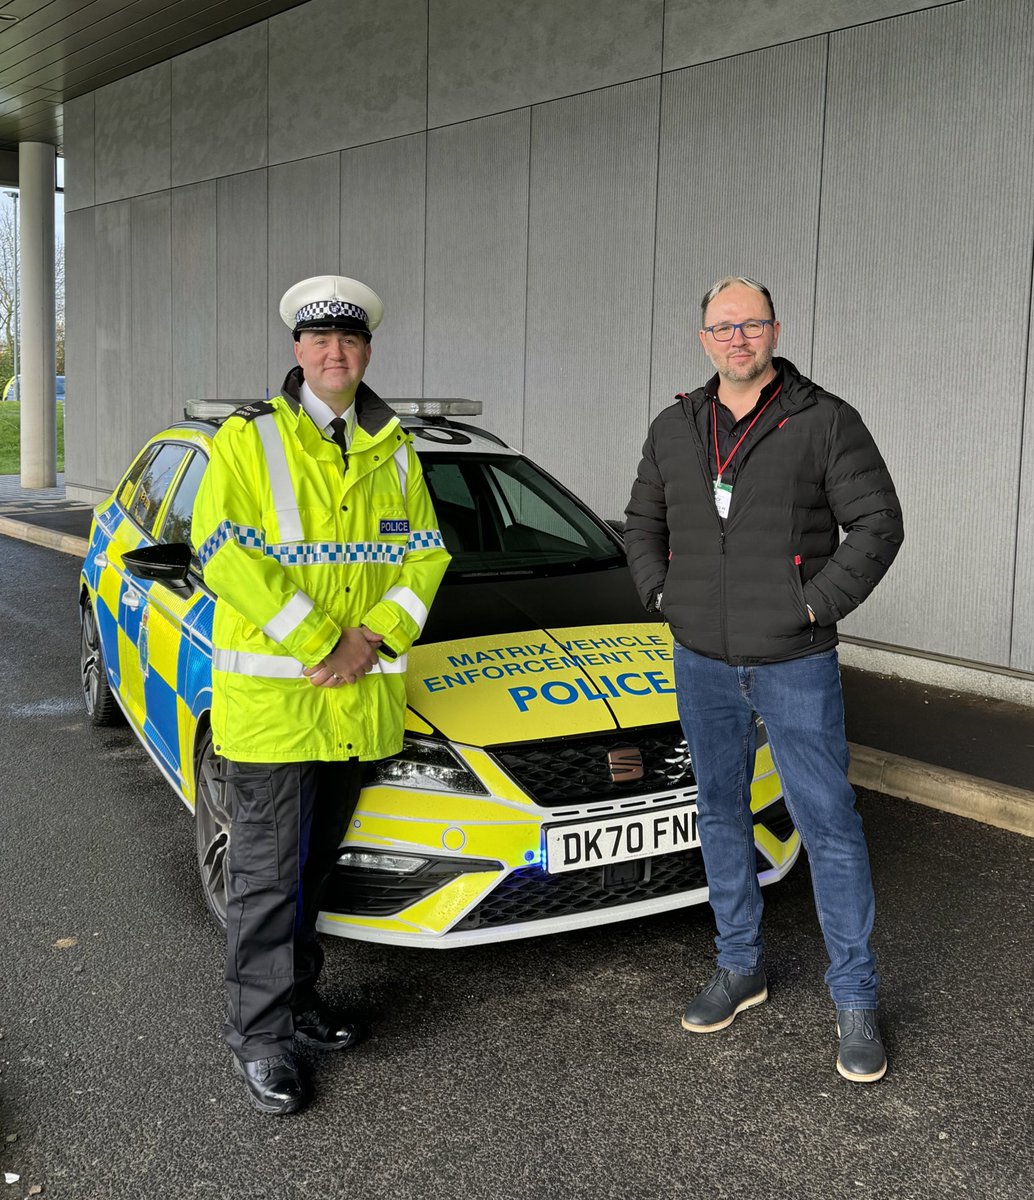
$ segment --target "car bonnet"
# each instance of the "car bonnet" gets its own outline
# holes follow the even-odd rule
[[[618,728],[629,728],[676,719],[672,665],[672,640],[667,628],[653,622],[532,629],[414,647],[410,655],[407,686],[410,710],[451,740],[477,746],[547,738]]]

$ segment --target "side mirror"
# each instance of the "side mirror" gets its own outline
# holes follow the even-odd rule
[[[123,555],[122,561],[129,574],[141,580],[158,583],[179,595],[188,597],[194,593],[195,586],[189,577],[192,554],[190,546],[181,542],[140,547]]]

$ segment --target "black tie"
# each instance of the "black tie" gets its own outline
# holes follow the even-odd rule
[[[348,444],[346,434],[347,424],[344,418],[340,417],[335,417],[330,423],[332,431],[332,439],[340,450],[347,470],[347,458],[346,453]]]

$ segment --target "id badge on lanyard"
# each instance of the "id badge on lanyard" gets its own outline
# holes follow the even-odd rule
[[[728,517],[731,505],[732,493],[733,490],[731,485],[722,483],[720,475],[714,482],[714,495],[715,505],[719,516],[724,520]]]
[[[714,482],[714,500],[717,512],[720,518],[724,519],[728,518],[731,506],[733,488],[731,484],[722,483],[722,476],[753,427],[767,408],[783,389],[781,384],[757,413],[723,462],[720,455],[718,442],[716,402],[712,399],[712,427],[714,439],[715,462],[717,467],[717,477]]]

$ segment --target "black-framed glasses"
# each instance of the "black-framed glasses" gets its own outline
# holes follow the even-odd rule
[[[760,337],[766,326],[774,325],[774,319],[757,319],[738,323],[725,323],[704,327],[703,332],[710,333],[716,341],[725,342],[732,340],[737,330],[741,330],[745,337],[751,339]]]

